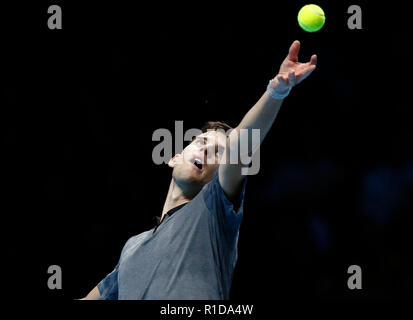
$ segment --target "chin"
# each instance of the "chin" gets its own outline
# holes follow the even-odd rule
[[[180,181],[182,183],[189,184],[193,184],[194,186],[198,186],[203,183],[203,181],[202,176],[198,173],[194,172],[191,170],[174,170],[173,175],[173,176],[176,181]]]

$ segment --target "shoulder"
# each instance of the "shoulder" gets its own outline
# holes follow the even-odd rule
[[[121,256],[127,253],[130,250],[134,248],[142,242],[147,236],[151,231],[149,230],[150,231],[146,231],[134,236],[130,237],[126,242],[122,250]]]
[[[242,213],[243,201],[245,193],[247,178],[244,179],[236,195],[230,198],[226,193],[223,188],[219,178],[219,171],[217,170],[214,175],[212,181],[205,185],[203,191],[203,195],[206,202],[207,206],[210,206],[214,203],[219,203],[225,210],[234,212],[235,213]]]

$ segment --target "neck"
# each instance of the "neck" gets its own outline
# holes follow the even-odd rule
[[[161,221],[163,220],[165,214],[170,210],[184,203],[188,202],[192,199],[191,198],[185,195],[181,188],[176,184],[173,178],[172,177],[171,181],[166,199],[163,208],[162,212]]]

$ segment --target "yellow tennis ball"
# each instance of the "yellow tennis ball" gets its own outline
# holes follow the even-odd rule
[[[315,32],[321,29],[325,22],[325,17],[324,12],[321,7],[314,4],[306,5],[300,9],[297,19],[299,24],[302,29],[308,32]]]

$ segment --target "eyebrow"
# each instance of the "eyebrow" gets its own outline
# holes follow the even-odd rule
[[[206,135],[201,136],[203,135],[199,135],[195,137],[194,140],[199,140],[203,139],[204,141],[208,141],[206,140],[210,137]]]
[[[219,151],[217,152],[224,151],[226,147],[226,146],[219,143],[220,138],[215,138],[215,148]],[[192,142],[194,142],[196,140],[204,140],[204,142],[207,142],[208,138],[209,137],[205,135],[203,136],[200,135],[195,137],[194,138]]]

